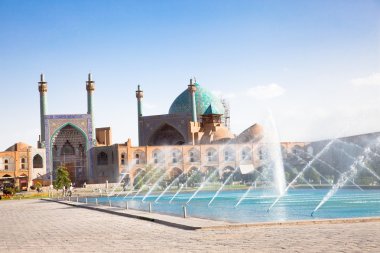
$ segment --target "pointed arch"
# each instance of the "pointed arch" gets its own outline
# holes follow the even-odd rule
[[[100,165],[108,165],[108,155],[103,151],[101,151],[97,156],[97,164]]]
[[[191,148],[188,152],[189,161],[190,163],[199,162],[200,160],[200,153],[199,149],[195,148]]]
[[[70,122],[66,122],[58,127],[50,137],[50,142],[49,149],[47,149],[47,161],[49,161],[48,167],[53,173],[54,178],[54,172],[57,167],[63,165],[68,169],[70,176],[72,182],[78,182],[84,181],[86,176],[88,163],[88,146],[90,145],[88,137],[84,130],[78,126]]]
[[[149,146],[174,145],[181,145],[185,144],[185,139],[183,135],[174,127],[168,123],[164,123],[154,131],[154,132],[150,137],[148,143]]]
[[[210,163],[213,162],[219,161],[218,160],[218,153],[216,149],[212,147],[211,147],[206,150],[206,158],[205,160]]]

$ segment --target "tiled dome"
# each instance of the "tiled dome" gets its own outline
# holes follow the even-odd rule
[[[203,115],[208,113],[207,109],[212,108],[213,114],[219,114],[224,115],[224,107],[220,100],[210,92],[203,88],[197,83],[195,83],[196,88],[195,97],[196,104],[197,108],[197,115]],[[169,114],[192,114],[191,103],[191,99],[189,91],[187,89],[181,93],[174,101],[171,106],[169,110]]]

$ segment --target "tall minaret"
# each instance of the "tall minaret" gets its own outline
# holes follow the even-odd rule
[[[92,79],[92,76],[90,72],[88,75],[88,81],[86,81],[87,99],[87,114],[89,114],[91,115],[92,127],[92,138],[94,142],[96,139],[95,126],[94,122],[93,109],[93,93],[95,89],[95,83]]]
[[[195,93],[197,88],[196,87],[194,83],[193,85],[193,81],[194,80],[190,79],[190,84],[188,86],[188,90],[190,94],[191,98],[192,110],[192,120],[193,122],[197,122],[197,114],[195,97]]]
[[[140,88],[140,85],[138,85],[138,89],[136,91],[137,105],[138,113],[138,117],[141,117],[142,115],[142,106],[143,92]]]
[[[142,108],[143,92],[140,88],[140,85],[138,85],[138,87],[136,91],[137,104],[138,116],[138,133],[139,145],[141,145],[142,141],[142,132],[140,130],[140,117],[142,117]]]
[[[37,83],[39,84],[38,88],[40,95],[40,120],[41,134],[40,138],[39,145],[38,145],[40,148],[45,146],[45,131],[44,118],[47,113],[47,87],[48,89],[47,83],[44,79],[44,76],[41,72],[40,77],[40,82]]]

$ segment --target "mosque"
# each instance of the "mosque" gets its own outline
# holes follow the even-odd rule
[[[25,143],[17,143],[5,151],[0,153],[0,187],[6,183],[16,185],[25,190],[37,180],[48,186],[54,179],[56,169],[60,166],[67,167],[71,180],[74,184],[117,182],[123,177],[133,182],[136,176],[153,166],[166,169],[171,179],[183,173],[191,173],[199,170],[205,175],[217,170],[221,180],[237,169],[239,177],[243,178],[262,166],[265,154],[263,147],[263,130],[260,125],[254,124],[238,135],[234,135],[229,129],[230,121],[229,108],[226,102],[216,97],[195,81],[191,79],[185,90],[174,99],[167,114],[155,115],[143,115],[143,91],[139,85],[136,90],[138,127],[138,146],[132,145],[131,139],[124,143],[112,144],[112,132],[110,127],[94,128],[93,96],[95,89],[95,83],[90,73],[85,84],[87,96],[87,113],[77,114],[47,114],[47,99],[48,85],[41,73],[38,89],[40,96],[40,126],[41,132],[36,149]],[[285,166],[303,166],[299,159],[308,159],[325,146],[327,141],[318,142],[281,142]],[[350,137],[341,140],[359,144],[380,137],[380,132]],[[330,163],[334,162],[336,155],[332,154]],[[347,164],[341,164],[342,169]]]
[[[40,95],[40,114],[41,134],[37,147],[45,149],[46,168],[45,185],[54,179],[56,169],[60,166],[66,167],[70,174],[71,180],[77,184],[88,183],[95,183],[114,182],[118,181],[121,175],[127,174],[130,180],[140,171],[149,166],[160,166],[170,170],[170,175],[196,170],[207,171],[222,168],[221,172],[230,171],[237,167],[245,167],[247,173],[259,164],[259,152],[256,146],[261,137],[261,127],[255,124],[236,137],[229,131],[229,110],[225,103],[197,83],[191,80],[186,89],[173,101],[168,114],[147,116],[142,113],[143,93],[139,85],[136,94],[137,102],[138,134],[139,146],[133,146],[130,138],[126,143],[118,144],[112,144],[112,133],[110,127],[94,128],[93,94],[95,89],[95,84],[90,73],[86,82],[87,100],[87,114],[73,114],[53,115],[47,113],[47,94],[48,86],[42,74],[38,87]]]

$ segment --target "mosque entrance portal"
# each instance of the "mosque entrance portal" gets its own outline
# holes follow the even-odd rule
[[[58,167],[64,167],[68,170],[70,178],[72,182],[77,184],[82,184],[85,180],[85,175],[87,163],[86,141],[87,139],[83,133],[71,125],[66,125],[58,131],[52,139],[52,147],[53,167],[54,175]]]

